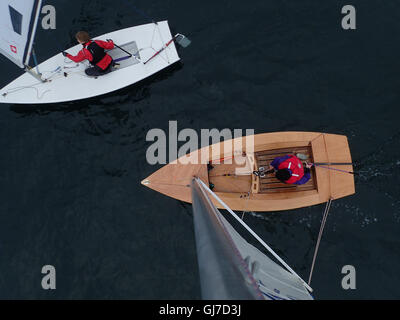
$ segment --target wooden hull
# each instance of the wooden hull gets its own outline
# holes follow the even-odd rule
[[[181,201],[191,203],[191,194],[190,183],[194,176],[198,177],[208,185],[212,186],[214,191],[232,210],[249,211],[272,211],[287,210],[320,204],[332,199],[338,199],[355,193],[354,178],[352,174],[345,173],[316,166],[312,168],[312,177],[307,184],[301,186],[287,185],[280,183],[272,174],[262,178],[255,176],[252,172],[262,166],[267,166],[274,157],[295,152],[307,153],[308,161],[316,163],[352,163],[347,137],[340,135],[310,132],[277,132],[260,134],[252,136],[254,143],[253,151],[246,150],[246,138],[242,137],[203,148],[166,165],[142,181],[142,184],[163,194]],[[189,157],[199,159],[207,159],[213,167],[210,171],[205,160],[202,164],[188,164],[182,163]],[[325,167],[348,171],[354,170],[351,165],[329,165]],[[221,208],[216,201],[217,207]]]

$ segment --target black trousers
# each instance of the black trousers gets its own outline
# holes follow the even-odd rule
[[[102,69],[96,65],[97,66],[90,67],[85,70],[86,75],[91,76],[99,76],[104,75],[112,71],[112,68],[114,64],[114,62],[113,60],[105,70]]]

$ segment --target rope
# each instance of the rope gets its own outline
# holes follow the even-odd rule
[[[34,86],[42,85],[44,83],[40,82],[35,83],[29,86],[21,86],[8,89],[3,95],[4,96],[26,89],[34,89],[36,92],[37,99],[40,100],[43,98],[44,94],[51,91],[51,89],[50,89],[43,91],[40,95],[40,93],[39,89]],[[47,81],[50,80],[54,80],[65,76],[60,72],[64,69],[73,69],[79,67],[79,63],[74,66],[62,66],[64,67],[59,66],[53,70],[47,71],[42,71],[42,75],[50,73],[50,74],[51,75],[44,79]],[[67,59],[70,61],[68,62],[65,60],[68,58],[65,58],[64,61],[65,64],[71,63],[74,61]],[[80,72],[69,72],[68,75],[73,73],[77,73],[78,74]]]
[[[326,169],[337,171],[341,172],[356,175],[354,174],[358,174],[355,172],[342,170],[340,169],[328,167],[321,165],[313,163],[310,163],[314,166],[319,167]]]
[[[165,43],[161,34],[161,32],[157,23],[153,21],[154,25],[154,27],[151,40],[150,42],[150,46],[145,48],[150,48],[156,53],[143,63],[145,65],[151,60],[157,56],[159,56],[168,64],[170,64],[169,58],[167,53],[165,54],[166,56],[166,58],[159,54],[166,49],[173,40],[174,38],[167,43]],[[153,47],[153,43],[156,31],[156,29],[158,33],[161,41],[162,43],[162,48],[160,49],[156,49]],[[141,59],[140,62],[142,62]]]
[[[46,90],[40,94],[38,88],[34,87],[34,85],[30,86],[23,86],[12,88],[8,90],[4,93],[2,94],[4,97],[10,94],[26,89],[33,89],[36,91],[36,95],[38,100],[41,100],[45,93],[52,91],[50,90]],[[40,84],[42,83],[37,83]]]
[[[167,44],[165,43],[163,38],[159,27],[158,24],[156,24],[158,33],[160,37],[161,42],[163,43],[163,48],[161,49],[167,49],[167,46],[168,48],[169,43]],[[165,50],[165,55],[167,59],[167,63],[170,64],[169,56],[168,55],[167,50]]]
[[[314,253],[311,269],[308,282],[308,285],[310,285],[312,277],[314,266],[315,266],[316,258],[323,232],[327,218],[330,208],[333,199],[331,198],[330,198],[327,203],[325,209],[323,216],[319,233],[316,246]]]

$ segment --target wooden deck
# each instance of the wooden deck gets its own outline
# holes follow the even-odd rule
[[[265,177],[259,179],[259,183],[260,185],[258,191],[260,193],[268,193],[291,192],[307,191],[312,190],[316,190],[317,188],[315,173],[314,169],[311,169],[311,176],[310,180],[306,183],[302,185],[292,185],[283,183],[276,178],[274,173],[266,175]],[[255,154],[258,167],[263,167],[267,170],[271,162],[277,157],[299,153],[307,155],[307,159],[303,161],[313,162],[312,148],[309,144],[308,146],[276,149],[257,152]]]
[[[246,156],[236,156],[234,160],[230,159],[230,163],[226,163],[227,161],[219,163],[211,162],[212,169],[208,171],[208,177],[209,183],[213,186],[212,190],[215,192],[232,193],[247,193],[251,191],[252,178],[251,174],[252,170],[249,165],[248,160]],[[241,169],[245,174],[241,175],[237,175],[236,169]],[[242,161],[242,164],[238,164],[236,160]]]

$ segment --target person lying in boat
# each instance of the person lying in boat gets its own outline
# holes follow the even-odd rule
[[[83,47],[81,51],[75,56],[63,51],[62,54],[66,57],[70,59],[75,62],[80,62],[86,60],[88,60],[92,66],[86,69],[85,72],[88,76],[98,76],[106,74],[110,72],[114,64],[112,57],[105,52],[105,49],[114,49],[114,44],[112,40],[103,41],[101,40],[91,40],[89,34],[85,31],[79,31],[76,35],[76,39]]]
[[[297,156],[293,155],[287,155],[285,156],[277,157],[272,161],[269,168],[275,171],[276,178],[282,182],[289,184],[293,184],[300,185],[305,184],[311,177],[310,169],[313,165],[306,162],[304,167],[301,161]]]

